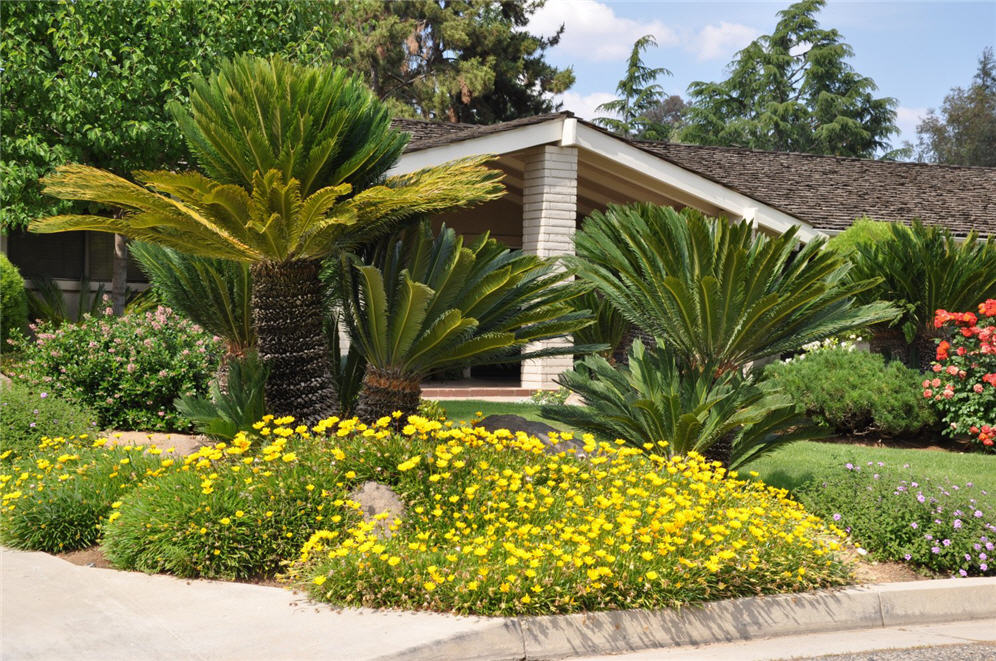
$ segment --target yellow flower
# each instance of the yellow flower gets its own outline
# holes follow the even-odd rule
[[[645,575],[647,579],[652,581],[657,579],[660,575],[655,571],[652,570],[647,572],[646,573]]]
[[[229,517],[222,517],[224,518],[220,519],[220,523],[223,525],[229,525],[231,521]]]
[[[327,578],[326,576],[322,575],[314,577],[313,582],[316,585],[320,586],[326,582]]]
[[[437,586],[435,582],[429,581],[423,584],[423,587],[426,591],[430,592],[436,589]]]

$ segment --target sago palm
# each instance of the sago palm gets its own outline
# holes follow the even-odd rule
[[[336,399],[324,336],[318,260],[344,247],[366,240],[409,216],[493,199],[502,193],[498,172],[485,168],[481,159],[458,162],[402,176],[383,178],[402,152],[407,136],[391,129],[389,112],[360,81],[339,68],[296,66],[277,57],[265,59],[241,57],[223,64],[215,76],[194,79],[189,111],[175,105],[171,108],[201,168],[207,173],[135,172],[136,184],[112,174],[82,165],[63,166],[44,180],[46,192],[57,197],[94,202],[124,211],[118,218],[90,215],[57,216],[33,222],[30,229],[41,232],[88,230],[116,233],[198,255],[251,263],[254,284],[252,302],[260,355],[267,367],[266,399],[269,411],[310,422],[334,413]]]
[[[574,370],[560,375],[559,382],[582,397],[583,406],[551,406],[543,408],[543,415],[610,441],[621,439],[634,446],[667,457],[695,451],[733,466],[747,462],[786,443],[820,436],[818,430],[796,413],[794,403],[787,395],[755,383],[734,370],[714,378],[711,374],[683,369],[675,358],[659,350],[646,350],[638,339],[629,351],[628,364],[615,368],[601,356],[590,356],[576,364]],[[732,445],[729,456],[715,457],[713,447],[727,444]]]
[[[692,369],[722,373],[737,369],[751,361],[791,350],[844,331],[895,318],[897,311],[885,303],[858,304],[853,297],[874,285],[876,281],[846,279],[848,267],[836,253],[822,250],[821,239],[800,247],[794,228],[779,236],[766,237],[748,222],[733,223],[705,217],[698,212],[642,203],[611,207],[588,217],[575,238],[577,256],[565,259],[581,278],[590,282],[632,323],[663,341],[665,348],[681,357]]]
[[[894,302],[905,309],[898,326],[918,356],[904,356],[914,362],[924,362],[933,358],[933,319],[937,308],[952,311],[974,310],[978,303],[996,296],[996,241],[991,237],[983,241],[973,232],[961,241],[945,228],[924,225],[915,219],[910,227],[897,223],[890,224],[887,236],[876,241],[858,243],[851,256],[854,266],[849,276],[855,280],[879,278],[881,282],[858,295],[861,301],[884,300]]]
[[[424,222],[397,239],[383,242],[363,264],[355,255],[343,274],[353,342],[360,347],[367,364],[356,412],[362,419],[373,420],[398,410],[408,415],[417,411],[421,391],[420,383],[431,371],[445,367],[516,361],[543,356],[579,352],[600,348],[564,346],[524,352],[525,345],[568,335],[590,323],[590,312],[574,310],[569,300],[586,291],[582,283],[568,281],[568,274],[547,260],[510,250],[485,235],[466,247],[462,238],[446,226],[434,237],[428,222]]]

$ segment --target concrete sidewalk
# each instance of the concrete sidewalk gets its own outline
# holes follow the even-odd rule
[[[2,600],[0,604],[0,656],[6,660],[35,659],[143,660],[148,659],[288,660],[547,659],[614,654],[679,645],[695,645],[810,633],[996,618],[996,578],[957,579],[867,586],[835,591],[732,600],[674,612],[625,611],[563,616],[511,618],[458,617],[438,614],[347,609],[335,610],[279,588],[222,582],[196,581],[77,566],[46,554],[1,549]]]

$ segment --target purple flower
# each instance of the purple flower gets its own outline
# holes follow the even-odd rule
[[[960,529],[962,526],[962,521],[959,519],[955,519],[953,523],[954,530],[955,529]]]
[[[927,540],[933,540],[933,536],[930,534],[925,534],[924,537]]]
[[[942,543],[946,548],[946,546],[950,546],[952,542],[951,541],[950,539],[944,539],[942,542]]]
[[[912,559],[912,555],[908,553],[904,555],[904,559],[907,561],[911,560]]]
[[[845,468],[849,470],[853,470],[854,469],[854,465],[850,462],[845,464]]]
[[[48,394],[47,392],[41,392],[39,396],[40,396],[41,399],[43,399],[47,398]]]
[[[914,522],[911,523],[911,528],[916,529],[918,528],[918,523],[914,521]]]
[[[939,547],[935,546],[934,545],[931,549],[932,553],[937,554],[939,554],[941,549]]]
[[[922,503],[925,502],[926,498],[924,497],[922,493],[919,493],[916,498],[918,502]]]
[[[982,562],[979,566],[980,570],[985,571],[989,570],[987,564],[983,563]]]
[[[36,423],[35,422],[31,422],[29,426],[30,428],[34,428],[36,425]]]
[[[842,517],[841,514],[837,513],[836,512],[833,516],[833,520],[836,521],[840,521]]]
[[[973,516],[977,518],[981,518],[983,515],[982,511],[978,510],[976,510],[975,512],[974,510]]]
[[[966,577],[967,575],[967,571],[963,569],[961,569],[960,571],[959,569],[959,573],[962,577]]]

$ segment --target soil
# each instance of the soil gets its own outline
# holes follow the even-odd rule
[[[133,431],[111,431],[100,432],[96,437],[107,437],[114,445],[123,445],[127,444],[136,445],[153,445],[161,449],[175,448],[174,453],[181,455],[187,455],[192,453],[202,446],[212,442],[204,436],[191,434]]]

